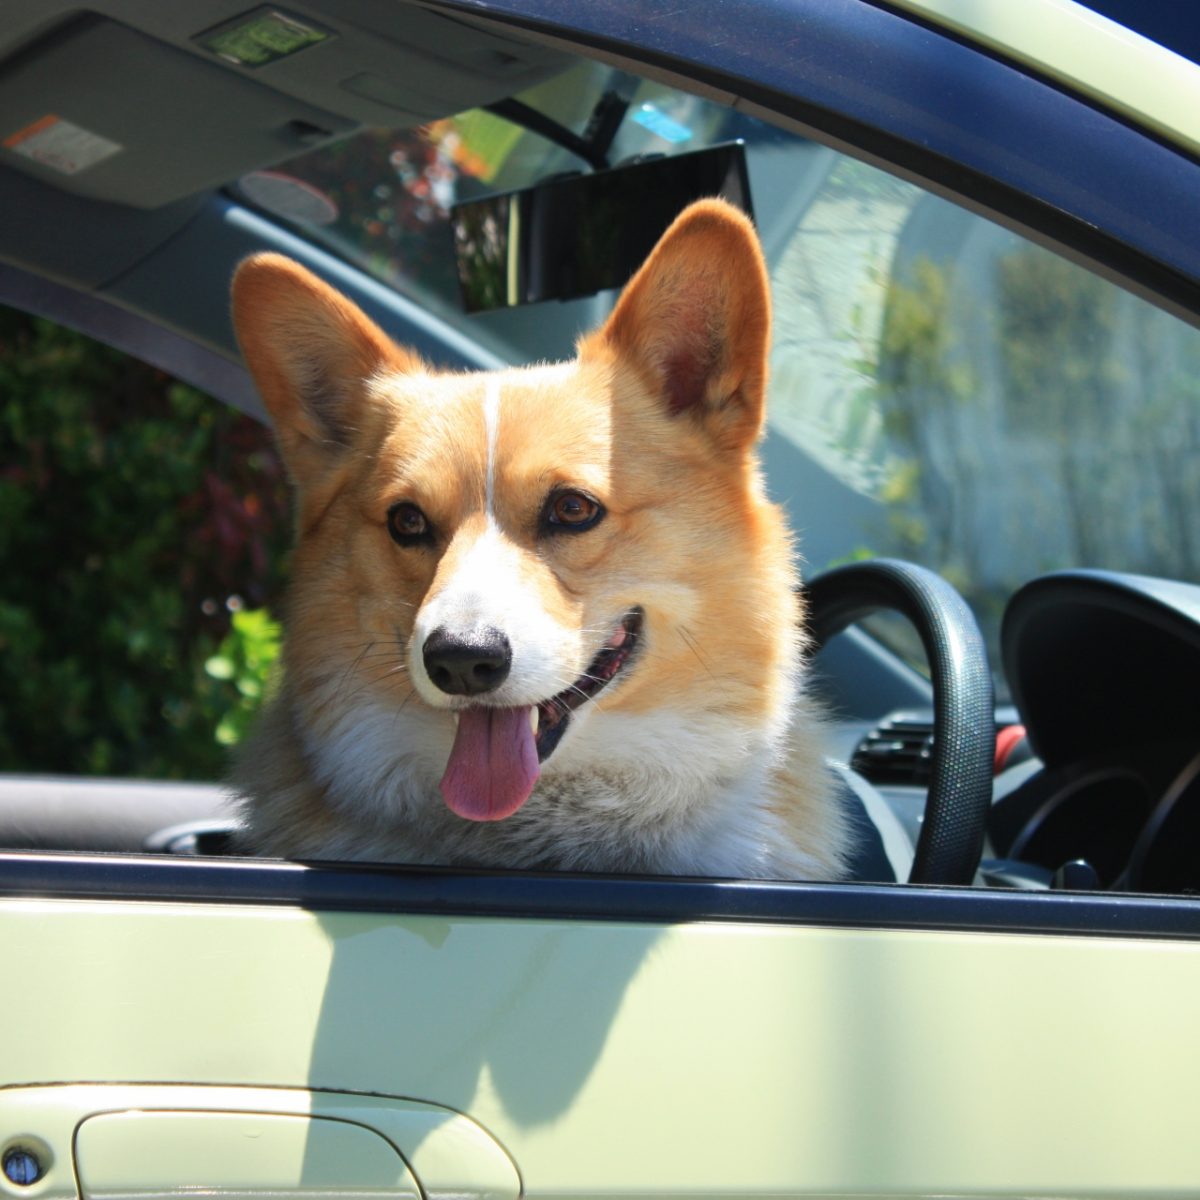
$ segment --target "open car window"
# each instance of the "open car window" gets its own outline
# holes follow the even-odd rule
[[[1051,250],[874,166],[700,97],[599,65],[583,63],[523,94],[519,100],[579,135],[607,96],[628,105],[609,153],[610,161],[681,153],[737,138],[746,144],[755,216],[770,264],[775,309],[768,462],[772,490],[789,508],[810,574],[844,560],[884,555],[916,560],[950,579],[971,601],[998,662],[999,622],[1007,598],[1022,581],[1046,571],[1083,565],[1200,581],[1200,548],[1190,516],[1200,500],[1200,333],[1187,323]],[[491,111],[473,110],[414,130],[372,130],[281,167],[329,197],[324,221],[301,229],[434,310],[511,362],[568,357],[578,336],[612,304],[614,295],[466,315],[453,265],[451,206],[588,167],[575,154]],[[875,631],[916,665],[923,656],[905,626],[883,619]]]
[[[889,555],[924,563],[964,592],[987,632],[997,673],[1000,614],[1017,585],[1048,570],[1079,565],[1196,580],[1199,570],[1188,518],[1198,491],[1195,399],[1200,383],[1200,345],[1195,327],[1085,267],[910,181],[733,106],[605,64],[562,58],[554,71],[513,99],[579,140],[609,121],[606,162],[672,157],[735,139],[746,145],[753,210],[769,264],[774,306],[770,431],[763,453],[769,489],[789,510],[808,578],[837,563]],[[456,203],[590,169],[577,153],[523,123],[514,109],[494,104],[399,128],[372,128],[225,183],[221,220],[237,223],[256,204],[266,220],[242,223],[263,239],[329,265],[329,251],[390,288],[482,351],[514,364],[569,356],[580,332],[597,324],[616,293],[468,315],[458,293],[448,212]],[[114,680],[111,670],[85,685],[92,707],[49,704],[69,716],[44,753],[23,732],[8,736],[10,770],[45,769],[53,762],[90,771],[214,778],[221,748],[237,742],[270,680],[264,661],[282,605],[279,592],[230,582],[198,591],[182,562],[194,541],[187,537],[155,561],[164,571],[124,629],[96,603],[75,623],[85,643],[90,620],[127,650],[137,682]],[[190,709],[163,685],[166,664],[183,662],[171,635],[195,627],[211,634],[194,668],[201,692],[226,696],[232,712],[215,719],[220,747],[195,760],[172,754],[169,741]],[[63,637],[26,638],[12,662],[15,695],[35,694],[36,671],[70,681],[88,656]],[[42,437],[14,419],[7,433],[17,481],[36,477]],[[872,677],[842,687],[843,715],[865,719],[900,702],[878,700]],[[923,669],[922,649],[905,625],[879,621],[875,632],[906,661]],[[241,461],[237,447],[214,451],[214,477],[233,487]],[[307,206],[283,207],[263,179],[298,182]],[[230,519],[236,531],[260,497],[233,488]],[[106,562],[105,553],[68,544],[58,557],[66,564]],[[100,460],[114,459],[119,420],[100,421]],[[31,556],[16,524],[5,549],[14,572]],[[836,750],[849,758],[863,729],[854,721],[838,727]],[[121,752],[109,748],[108,723],[126,733]],[[76,737],[93,751],[62,750],[63,738]],[[910,798],[906,820],[915,829],[920,800]],[[929,695],[905,679],[904,698]],[[224,276],[214,303],[224,321]],[[31,702],[18,711],[22,720],[43,711]],[[265,554],[280,572],[278,542]],[[80,532],[66,520],[64,541]]]
[[[790,510],[808,576],[846,560],[887,554],[921,562],[951,580],[971,601],[999,666],[998,625],[1005,602],[1019,583],[1045,571],[1080,565],[1200,580],[1200,548],[1191,517],[1200,498],[1200,332],[1178,318],[1046,248],[876,167],[705,98],[598,64],[582,61],[518,97],[579,137],[608,100],[624,107],[606,156],[614,163],[645,155],[669,156],[737,138],[746,145],[755,215],[770,267],[775,313],[766,464],[770,489]],[[326,199],[323,208],[289,215],[291,230],[367,269],[502,358],[520,362],[570,355],[575,338],[610,306],[616,293],[470,315],[463,313],[448,214],[455,203],[588,167],[573,152],[494,112],[475,109],[416,128],[371,129],[278,167]],[[83,770],[213,776],[212,755],[185,767],[141,732],[142,761],[105,749],[107,733],[74,716],[55,730],[53,754],[17,732],[7,737],[7,769],[28,769],[55,761]],[[260,587],[230,580],[218,588],[180,590],[161,619],[176,629],[207,628],[232,605]],[[18,509],[44,449],[37,423],[20,417],[17,398],[7,419],[6,484]],[[81,669],[79,656],[60,640],[39,637],[9,660],[17,696],[41,669],[57,680]],[[163,606],[144,602],[120,641],[132,656],[158,655],[140,678],[149,684],[178,653],[156,634],[138,632]],[[142,703],[100,675],[77,686],[107,704],[105,721]],[[234,438],[232,447],[214,450],[210,489],[227,488],[248,469]],[[906,624],[880,619],[874,628],[890,647],[923,670],[923,654]],[[218,548],[255,520],[235,512],[188,546]],[[156,700],[165,747],[189,708],[167,690]],[[4,543],[5,571],[15,580],[28,553],[15,522]],[[75,456],[54,485],[85,487],[85,457]],[[170,573],[192,570],[163,555],[155,596],[170,588]],[[63,561],[84,563],[108,562],[102,551],[74,546]],[[114,454],[115,424],[101,420],[100,460]],[[246,178],[230,187],[246,203],[262,196]],[[269,622],[279,611],[275,598],[250,598]],[[74,728],[83,746],[60,754],[59,741]],[[257,696],[238,694],[239,711],[252,710]],[[53,404],[61,394],[48,392],[27,402]],[[9,617],[24,603],[14,592]]]

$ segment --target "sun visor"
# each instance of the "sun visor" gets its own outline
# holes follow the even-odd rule
[[[84,16],[40,40],[0,67],[0,162],[76,195],[150,210],[234,178],[251,169],[273,164],[353,128],[356,123],[261,85],[242,74],[107,19]],[[318,45],[305,53],[321,53]]]

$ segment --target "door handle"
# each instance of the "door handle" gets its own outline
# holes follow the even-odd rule
[[[521,1187],[518,1171],[503,1149],[474,1120],[440,1106],[414,1100],[294,1089],[229,1087],[77,1084],[0,1089],[0,1198],[15,1200],[168,1200],[207,1190],[227,1200],[304,1200],[372,1195],[381,1200],[517,1200]]]
[[[325,1197],[335,1200],[374,1195],[395,1200],[421,1200],[418,1188],[403,1159],[387,1141],[368,1128],[342,1120],[271,1113],[171,1111],[124,1111],[90,1116],[79,1125],[74,1142],[76,1167],[82,1200],[152,1200],[177,1194],[183,1186],[225,1197]]]

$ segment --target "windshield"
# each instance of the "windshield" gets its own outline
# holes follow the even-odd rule
[[[773,494],[790,509],[808,574],[851,558],[890,554],[921,562],[949,578],[972,602],[994,651],[1002,606],[1017,585],[1046,570],[1083,565],[1200,580],[1200,537],[1193,518],[1200,499],[1200,332],[1049,250],[883,171],[710,101],[594,64],[583,63],[519,97],[576,134],[586,133],[605,94],[629,102],[608,159],[674,154],[741,137],[746,142],[753,208],[770,267],[775,309],[769,437],[763,454]],[[293,161],[282,168],[328,196],[333,220],[305,231],[432,309],[504,359],[519,361],[570,356],[576,336],[603,316],[614,295],[466,315],[459,296],[448,215],[451,204],[587,168],[572,152],[491,112],[474,110],[413,130],[375,130]]]

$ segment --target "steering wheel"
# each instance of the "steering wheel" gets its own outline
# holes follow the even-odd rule
[[[992,679],[984,641],[971,611],[956,590],[934,573],[917,565],[890,559],[879,559],[834,568],[806,584],[809,626],[817,649],[848,626],[881,609],[894,610],[908,619],[919,634],[929,663],[934,695],[934,730],[930,786],[909,883],[970,885],[979,862],[991,798],[995,735]]]

